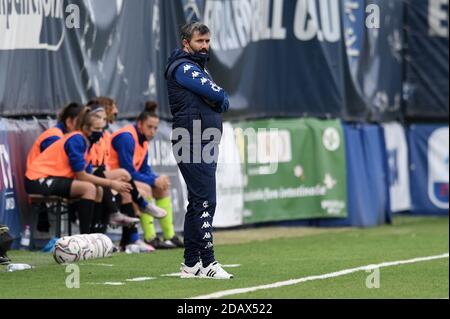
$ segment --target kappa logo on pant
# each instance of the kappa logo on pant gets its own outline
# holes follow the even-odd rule
[[[209,222],[204,222],[201,228],[203,229],[208,228],[212,227],[211,226]]]
[[[210,212],[203,212],[201,218],[202,219],[207,218],[212,216],[208,213]]]
[[[205,246],[205,249],[208,249],[213,247],[213,244],[211,242],[207,242],[209,243]]]
[[[208,201],[204,201],[203,203],[203,207],[206,208],[210,207],[209,206],[209,202]]]
[[[210,239],[211,238],[211,234],[208,232],[206,233],[205,234],[203,238],[204,239]]]

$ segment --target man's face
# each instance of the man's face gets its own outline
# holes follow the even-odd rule
[[[198,31],[194,31],[191,41],[189,43],[187,40],[183,40],[183,42],[184,50],[190,54],[199,53],[207,54],[209,52],[210,46],[210,35],[209,33],[201,35]]]
[[[148,141],[152,140],[154,137],[157,131],[159,124],[159,119],[154,117],[150,117],[145,120],[146,121],[138,122],[138,128]]]

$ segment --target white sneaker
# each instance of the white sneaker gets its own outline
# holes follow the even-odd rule
[[[167,212],[165,210],[158,207],[155,204],[149,203],[148,204],[141,212],[144,213],[149,214],[154,217],[159,219],[164,218],[167,214]]]
[[[141,221],[140,220],[139,218],[130,217],[119,212],[118,212],[111,215],[110,214],[110,219],[109,221],[110,225],[115,226],[132,226],[137,224]]]
[[[205,268],[201,266],[200,276],[201,278],[218,279],[229,279],[233,278],[233,275],[228,273],[222,267],[217,261],[215,261]]]
[[[197,264],[192,267],[190,267],[186,266],[183,262],[181,265],[182,265],[180,269],[181,274],[180,277],[181,278],[185,279],[186,278],[192,278],[199,277],[201,270],[201,265],[199,261]]]
[[[153,246],[146,243],[142,240],[140,239],[133,243],[138,246],[140,250],[140,252],[145,253],[147,253],[155,251],[155,248]]]
[[[142,252],[140,250],[140,249],[139,245],[135,244],[128,244],[130,245],[126,245],[124,252],[127,254],[133,254]]]

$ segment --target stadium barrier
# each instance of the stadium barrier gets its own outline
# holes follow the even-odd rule
[[[448,215],[449,203],[449,129],[447,124],[436,125],[414,124],[408,127],[407,132],[409,145],[410,169],[411,210],[411,214],[438,215]]]
[[[393,122],[391,123],[386,123],[382,125],[385,139],[388,177],[389,195],[389,202],[388,209],[391,213],[395,213],[409,211],[411,207],[411,198],[409,190],[409,180],[408,157],[408,148],[405,131],[404,127],[398,123]]]
[[[320,120],[309,118],[278,120],[274,119],[243,122],[235,124],[235,134],[240,150],[240,155],[243,164],[244,184],[244,195],[243,220],[244,224],[263,222],[317,218],[342,218],[347,216],[347,198],[345,156],[345,140],[342,128],[341,122],[337,120]]]
[[[371,227],[391,222],[390,212],[387,210],[388,200],[388,191],[386,161],[386,154],[382,130],[379,125],[359,124],[345,124],[344,128],[346,144],[347,193],[348,195],[348,214],[347,218],[339,219],[316,219],[309,221],[308,225],[320,227],[342,227],[346,226],[363,227]]]

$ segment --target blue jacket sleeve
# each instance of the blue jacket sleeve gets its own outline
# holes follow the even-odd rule
[[[42,141],[40,145],[40,151],[42,152],[54,143],[60,139],[60,137],[56,136],[50,136]]]
[[[127,170],[129,172],[133,179],[147,184],[153,187],[155,182],[155,177],[144,170],[142,172],[142,168],[147,165],[146,163],[148,154],[147,154],[143,164],[140,171],[136,171],[133,165],[133,157],[135,146],[135,142],[130,133],[124,133],[116,136],[112,141],[112,145],[118,154],[120,167]]]
[[[90,174],[94,173],[93,172],[93,167],[92,162],[90,162],[87,167],[85,171]]]
[[[69,163],[72,169],[75,173],[80,172],[85,170],[86,166],[86,162],[84,157],[87,147],[86,143],[83,137],[79,135],[74,135],[65,142],[64,147],[65,151],[69,158]]]
[[[225,90],[209,79],[208,75],[197,66],[189,63],[183,63],[175,70],[175,79],[178,84],[211,102],[221,113],[229,109],[228,95]]]

